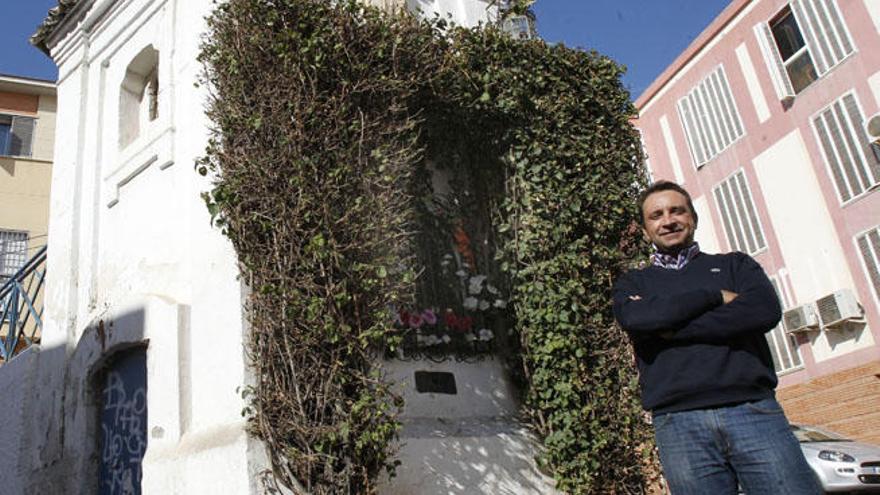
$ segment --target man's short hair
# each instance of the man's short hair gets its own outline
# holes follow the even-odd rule
[[[688,191],[676,183],[671,181],[664,180],[660,180],[655,182],[641,192],[638,198],[638,205],[640,213],[640,219],[643,226],[645,224],[644,211],[644,204],[647,198],[652,194],[664,191],[674,191],[683,195],[686,199],[687,205],[694,219],[695,226],[698,222],[698,216],[693,204],[692,199]]]

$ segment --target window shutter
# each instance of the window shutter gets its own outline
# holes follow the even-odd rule
[[[829,44],[824,32],[817,24],[819,21],[815,15],[814,6],[802,0],[795,0],[791,2],[791,8],[808,48],[812,60],[817,73],[820,76],[827,72],[830,64],[829,61],[834,59],[834,55],[829,52]]]
[[[864,170],[872,176],[868,180],[869,188],[880,182],[880,159],[876,152],[876,147],[872,146],[872,140],[868,135],[865,128],[865,120],[853,95],[849,94],[844,97],[843,102],[855,136],[863,151],[866,163]]]
[[[32,153],[32,144],[34,129],[34,118],[17,116],[12,119],[12,127],[10,147],[10,155],[15,156],[21,156],[30,157]]]
[[[679,110],[681,119],[685,126],[687,139],[691,149],[694,160],[698,166],[705,162],[706,160],[702,145],[697,134],[694,112],[687,97],[679,100]]]
[[[720,212],[731,250],[741,251],[749,254],[753,254],[766,247],[766,241],[759,222],[756,208],[743,171],[742,168],[714,188],[714,195]]]
[[[880,300],[880,227],[862,235],[857,238],[859,249],[862,255],[867,274],[875,293],[876,297]]]
[[[765,23],[761,23],[753,27],[766,62],[777,95],[780,100],[795,96],[795,91],[789,79],[771,31],[769,26]]]

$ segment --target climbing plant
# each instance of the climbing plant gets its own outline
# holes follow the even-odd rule
[[[515,344],[505,347],[514,373],[522,378],[524,413],[544,441],[543,465],[569,493],[640,493],[655,467],[648,427],[640,411],[629,343],[614,323],[609,304],[611,282],[628,263],[642,254],[633,199],[643,183],[638,136],[628,121],[635,113],[620,79],[623,68],[601,54],[535,41],[515,41],[493,26],[461,30],[441,20],[421,21],[403,12],[384,12],[354,1],[294,0],[229,0],[218,5],[211,18],[201,57],[211,98],[208,112],[214,126],[208,150],[196,168],[213,177],[214,187],[205,197],[211,215],[234,245],[249,292],[247,308],[251,334],[248,350],[257,381],[247,392],[251,431],[267,443],[276,480],[303,493],[373,493],[383,468],[393,472],[399,401],[382,377],[379,355],[401,343],[393,309],[417,303],[419,227],[432,166],[464,171],[481,198],[468,210],[488,224],[483,251],[499,268],[496,275],[511,299],[505,308]]]

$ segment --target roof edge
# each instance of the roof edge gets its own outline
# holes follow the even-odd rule
[[[742,10],[754,0],[733,0],[698,36],[648,87],[635,101],[635,106],[639,111],[651,101],[682,69],[689,62],[702,52],[706,45],[738,15]]]
[[[47,42],[52,36],[59,32],[73,12],[83,5],[92,3],[93,0],[58,0],[58,4],[49,10],[46,17],[29,39],[30,43],[51,58],[51,56]],[[81,13],[86,9],[79,9]]]
[[[0,73],[0,91],[37,95],[55,95],[57,92],[57,86],[55,82],[48,80],[22,76],[18,76]]]

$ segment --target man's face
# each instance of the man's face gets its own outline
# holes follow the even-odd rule
[[[674,254],[693,243],[696,224],[692,213],[688,206],[686,197],[677,191],[663,190],[649,195],[644,201],[642,214],[644,222],[643,233],[657,248],[660,252]]]

